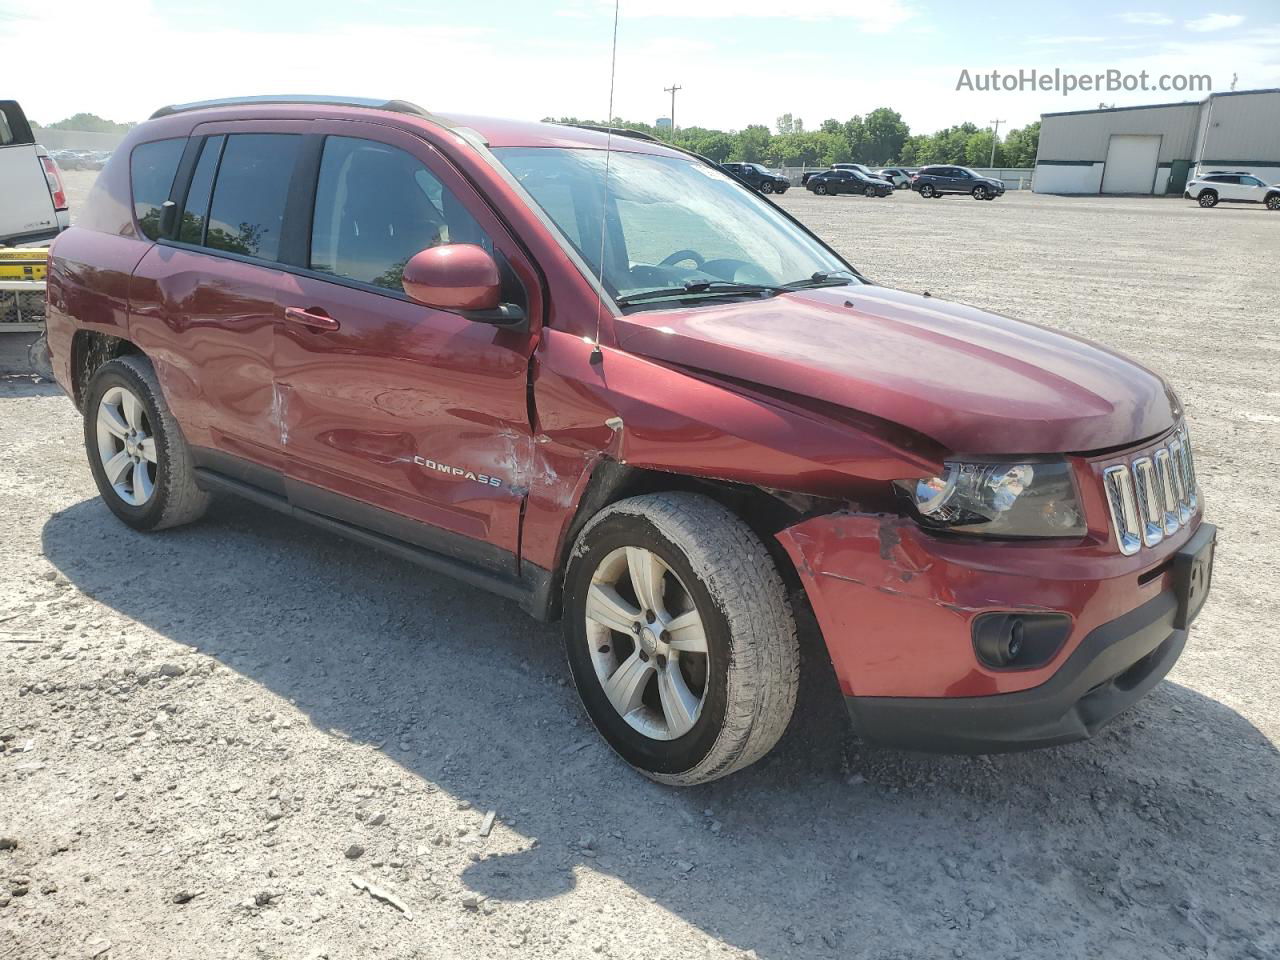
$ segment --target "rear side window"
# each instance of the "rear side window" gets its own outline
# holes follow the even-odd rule
[[[400,290],[404,266],[413,255],[428,247],[446,243],[476,243],[493,252],[493,245],[474,219],[447,188],[418,159],[398,148],[365,139],[331,136],[326,138],[317,187],[310,256],[310,268],[387,289]]]
[[[179,237],[182,242],[203,245],[205,241],[205,227],[207,222],[214,178],[226,136],[220,135],[207,138],[203,143],[188,191]]]
[[[279,259],[281,237],[288,192],[301,137],[294,134],[240,134],[227,137],[217,174],[206,224],[204,246],[214,249],[272,261]]]
[[[169,197],[178,165],[186,145],[186,137],[142,143],[133,149],[130,159],[130,168],[135,216],[144,235],[153,241],[159,237],[161,206]]]
[[[0,147],[18,144],[29,144],[34,143],[31,129],[19,105],[14,101],[0,100]]]

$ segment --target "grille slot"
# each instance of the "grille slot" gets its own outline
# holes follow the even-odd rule
[[[1198,492],[1190,443],[1185,427],[1180,428],[1166,444],[1143,453],[1129,462],[1109,466],[1103,470],[1104,486],[1119,549],[1125,555],[1136,554],[1143,546],[1153,547],[1188,523],[1198,509]]]

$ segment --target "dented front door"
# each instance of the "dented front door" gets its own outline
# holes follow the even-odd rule
[[[325,137],[308,269],[291,276],[294,297],[276,331],[272,362],[289,498],[297,505],[503,573],[515,572],[521,502],[525,494],[521,465],[527,461],[530,435],[526,386],[535,333],[507,331],[413,302],[389,279],[410,253],[439,242],[480,242],[503,260],[517,255],[465,182],[419,140],[370,124],[318,124]],[[380,196],[361,199],[358,192],[372,190]]]

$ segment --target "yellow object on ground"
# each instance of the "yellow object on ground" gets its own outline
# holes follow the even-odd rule
[[[0,280],[29,281],[42,281],[46,278],[48,248],[0,248]]]

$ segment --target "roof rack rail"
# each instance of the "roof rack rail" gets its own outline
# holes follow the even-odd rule
[[[619,136],[669,145],[655,136],[646,132],[597,124],[572,122],[559,123],[566,126]]]
[[[216,99],[163,106],[154,112],[149,119],[154,119],[190,111],[214,107],[273,104],[296,104],[326,106],[351,106],[382,110],[413,115],[432,119],[432,114],[415,104],[401,100],[380,100],[375,98],[345,97],[300,94],[296,95],[280,95],[262,95]]]

